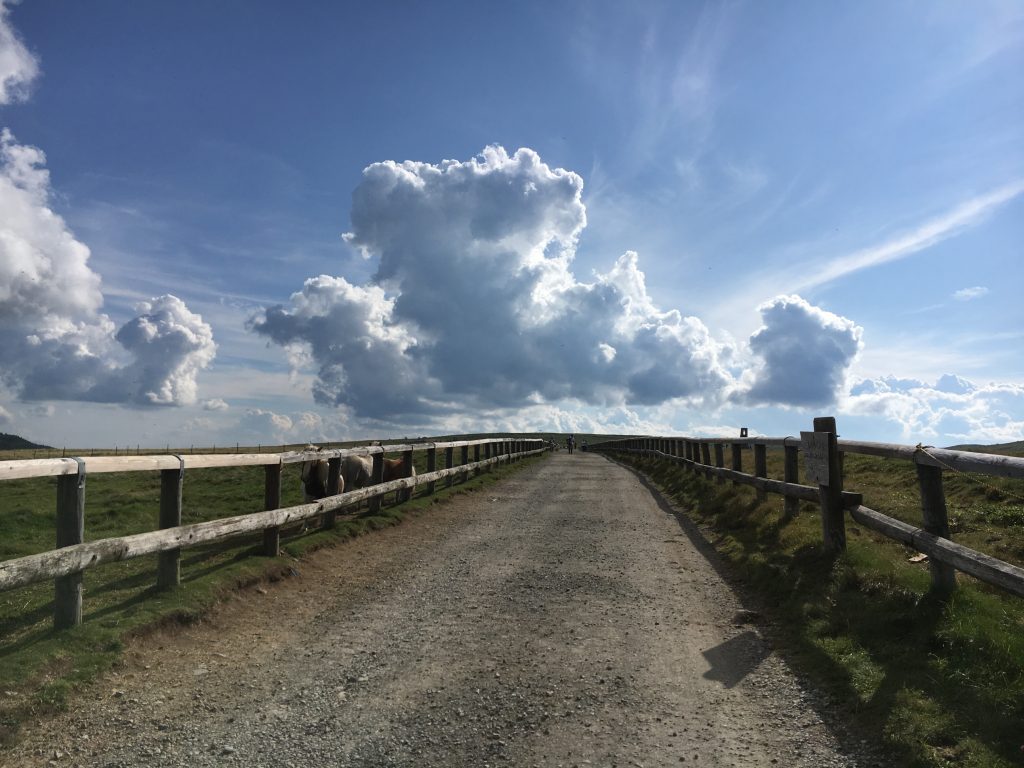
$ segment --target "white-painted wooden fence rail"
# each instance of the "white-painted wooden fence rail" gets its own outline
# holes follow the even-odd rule
[[[54,625],[59,629],[82,623],[82,572],[105,563],[159,553],[157,587],[168,587],[180,583],[180,551],[185,548],[260,531],[264,532],[264,554],[277,556],[281,526],[320,517],[324,528],[333,527],[337,512],[365,501],[378,505],[381,496],[398,491],[407,499],[413,488],[424,484],[431,495],[439,479],[450,484],[458,476],[541,453],[553,447],[544,440],[499,437],[477,440],[329,449],[314,452],[294,451],[282,453],[126,456],[13,460],[0,462],[0,481],[26,478],[57,477],[56,550],[0,562],[0,592],[51,579],[55,582]],[[159,530],[127,536],[84,542],[85,480],[90,473],[161,471]],[[264,511],[189,525],[181,525],[183,474],[190,468],[265,466]],[[282,467],[313,459],[328,459],[330,496],[315,502],[280,509]],[[344,493],[337,493],[341,460],[349,455],[373,457],[372,486]],[[385,452],[402,454],[404,478],[382,483],[383,457]],[[412,477],[413,452],[426,451],[427,473]],[[436,470],[437,450],[444,450],[445,468]],[[461,449],[461,464],[454,464],[455,448]]]

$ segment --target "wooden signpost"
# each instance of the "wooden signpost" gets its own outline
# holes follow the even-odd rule
[[[836,553],[846,550],[844,506],[842,496],[842,473],[837,441],[835,417],[820,417],[813,420],[813,432],[801,432],[805,459],[805,470],[809,479],[818,484],[821,509],[824,547],[827,552]]]
[[[801,445],[804,455],[805,472],[807,477],[811,482],[823,485],[829,485],[829,472],[828,451],[829,447],[828,432],[809,432],[801,431]]]

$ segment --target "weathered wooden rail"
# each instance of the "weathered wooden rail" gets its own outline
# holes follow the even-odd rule
[[[833,417],[815,418],[813,432],[802,432],[800,437],[774,437],[706,438],[638,436],[593,444],[589,450],[604,452],[625,452],[672,461],[701,474],[717,477],[717,481],[754,486],[759,494],[774,493],[785,497],[785,514],[794,515],[801,500],[820,504],[824,548],[835,553],[846,548],[845,518],[846,512],[855,522],[928,555],[933,591],[946,595],[956,587],[955,570],[1024,598],[1024,569],[951,541],[943,484],[943,469],[1012,478],[1024,478],[1024,458],[915,446],[838,439]],[[861,495],[843,490],[842,454],[848,453],[910,460],[916,465],[922,512],[922,526],[913,526],[865,506]],[[767,449],[784,450],[783,480],[767,478]],[[754,473],[743,472],[742,453],[745,448],[754,450]],[[803,455],[805,475],[817,485],[800,485],[799,455]],[[725,467],[725,446],[730,448],[731,467]]]
[[[205,543],[263,531],[265,555],[275,556],[279,553],[280,527],[320,517],[322,529],[334,526],[339,511],[369,500],[372,509],[379,508],[380,497],[398,491],[406,501],[416,486],[425,485],[431,495],[440,479],[451,485],[454,479],[502,463],[514,462],[550,449],[550,444],[540,439],[495,438],[479,440],[379,446],[274,454],[168,455],[15,460],[0,462],[0,481],[26,478],[57,477],[56,550],[0,562],[0,592],[52,579],[55,585],[54,626],[59,629],[82,623],[82,572],[104,563],[159,553],[156,586],[164,588],[180,584],[180,554],[182,549]],[[93,473],[161,471],[159,530],[127,536],[84,542],[85,498],[86,477]],[[189,525],[181,525],[183,479],[187,469],[264,465],[265,469],[264,511]],[[315,502],[280,509],[282,467],[312,459],[328,459],[330,496]],[[372,486],[338,494],[341,462],[346,455],[372,456]],[[402,453],[404,478],[382,482],[384,453]],[[413,477],[413,453],[425,450],[427,472]],[[445,468],[436,469],[437,451],[444,451]],[[454,462],[455,448],[460,448],[460,464]]]

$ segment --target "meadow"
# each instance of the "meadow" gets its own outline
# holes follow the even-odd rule
[[[663,461],[633,458],[628,462],[645,473],[696,522],[724,559],[737,588],[770,619],[767,629],[786,658],[798,671],[828,693],[832,711],[863,738],[881,742],[904,766],[1012,766],[1024,761],[1024,601],[959,574],[960,589],[946,602],[929,595],[928,563],[911,561],[915,552],[848,521],[848,550],[836,559],[822,554],[819,510],[814,504],[801,504],[799,514],[787,518],[778,495],[759,502],[753,488],[716,483]],[[298,526],[282,532],[282,556],[263,557],[260,535],[184,550],[181,587],[161,592],[154,588],[156,556],[101,566],[85,573],[83,625],[69,632],[52,631],[53,586],[49,582],[0,594],[0,740],[13,738],[22,722],[38,713],[64,706],[70,693],[115,663],[129,638],[173,622],[194,622],[228,594],[260,582],[285,578],[302,567],[302,554],[400,521],[406,515],[420,513],[450,493],[463,493],[517,471],[525,462],[458,481],[448,490],[442,480],[433,497],[420,488],[409,503],[392,507],[388,497],[378,515],[363,511],[340,518],[336,529],[304,531]],[[945,473],[945,490],[954,540],[1017,565],[1024,565],[1024,481]],[[160,485],[158,471],[89,476],[86,494],[86,540],[155,529]],[[7,481],[0,486],[0,561],[53,548],[55,478]],[[191,523],[260,510],[263,502],[262,467],[186,471],[182,522]],[[848,454],[844,466],[845,488],[862,493],[866,505],[912,524],[921,523],[916,474],[912,462]],[[299,465],[286,465],[282,485],[282,506],[300,503]],[[782,477],[782,451],[768,450],[768,475]],[[414,453],[418,473],[425,471],[425,452]],[[522,436],[561,440],[564,435],[534,434]],[[1021,456],[1024,450],[1010,445],[1002,451]],[[474,439],[488,435],[460,435],[444,439]],[[593,445],[602,437],[580,434]]]

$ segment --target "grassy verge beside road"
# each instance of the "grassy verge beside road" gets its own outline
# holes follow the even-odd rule
[[[156,555],[103,565],[84,574],[83,626],[61,633],[52,630],[53,586],[50,581],[0,594],[0,743],[13,738],[24,719],[45,710],[63,706],[69,692],[115,663],[127,638],[168,623],[195,621],[230,592],[256,583],[284,578],[302,568],[301,555],[401,521],[406,515],[423,510],[453,493],[463,493],[494,482],[540,458],[503,466],[456,483],[449,490],[441,480],[433,497],[419,488],[412,500],[399,506],[388,506],[394,495],[385,496],[380,514],[361,513],[340,517],[334,530],[303,532],[300,526],[282,532],[282,555],[276,559],[262,556],[262,536],[242,537],[182,551],[182,586],[168,591],[155,591]],[[160,482],[158,472],[96,474],[87,480],[85,529],[87,541],[156,529]],[[56,478],[7,481],[0,488],[0,524],[5,532],[0,542],[0,561],[53,549]],[[187,471],[183,495],[183,524],[188,524],[262,510],[264,477],[262,466]],[[287,465],[282,482],[282,507],[302,503],[298,465]],[[425,453],[417,453],[417,472],[424,472]]]
[[[785,517],[780,495],[759,503],[753,488],[718,484],[662,460],[629,458],[625,461],[646,474],[692,517],[720,553],[743,588],[767,613],[781,650],[794,667],[829,692],[840,714],[867,737],[885,744],[901,766],[1007,766],[1024,764],[1024,601],[959,574],[960,588],[947,605],[929,597],[927,563],[910,563],[913,551],[848,522],[848,552],[835,559],[822,554],[819,508],[805,503],[793,518]],[[1024,501],[1024,482],[1000,480],[982,485],[967,477],[947,478],[948,501],[958,541],[1017,564],[1024,560]],[[857,456],[846,456],[845,488],[864,493],[867,506],[920,525],[915,476],[912,464]],[[781,476],[781,466],[769,466],[769,476]]]

